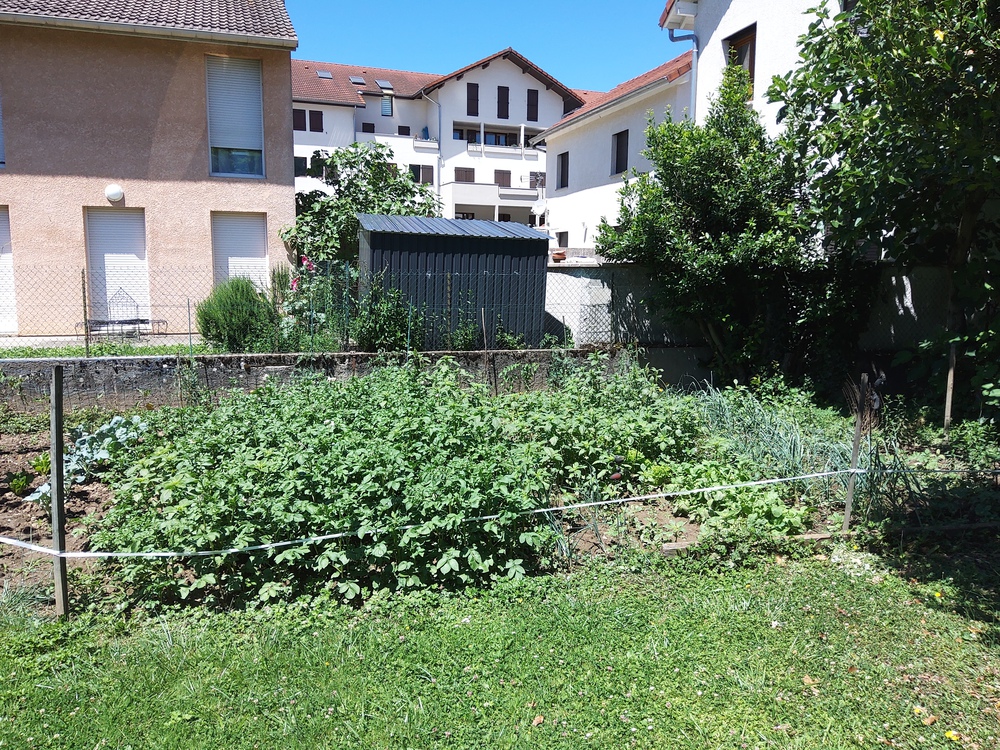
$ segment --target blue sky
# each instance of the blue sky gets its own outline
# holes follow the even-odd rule
[[[670,44],[667,33],[656,25],[665,0],[542,0],[538,2],[485,2],[481,0],[373,0],[351,3],[328,0],[286,0],[286,6],[299,37],[299,49],[292,54],[294,58],[445,74],[510,46],[568,87],[603,91],[653,68],[688,49],[689,43]]]

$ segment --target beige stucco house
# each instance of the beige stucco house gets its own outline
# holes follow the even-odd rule
[[[147,331],[188,331],[188,301],[193,307],[217,282],[236,274],[264,281],[269,268],[288,261],[278,230],[294,221],[290,54],[298,42],[282,0],[106,0],[96,4],[69,0],[0,0],[0,334],[61,335],[77,333],[84,318],[94,321],[136,320]]]

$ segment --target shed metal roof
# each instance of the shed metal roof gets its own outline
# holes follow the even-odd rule
[[[445,236],[460,236],[484,238],[521,239],[528,240],[549,240],[550,236],[532,227],[514,222],[499,222],[482,220],[454,219],[427,217],[357,214],[362,230],[368,231],[401,234],[411,234]]]

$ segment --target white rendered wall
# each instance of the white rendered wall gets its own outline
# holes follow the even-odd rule
[[[656,122],[662,122],[669,110],[674,120],[683,118],[685,105],[690,101],[690,78],[684,76],[671,84],[651,91],[648,95],[617,107],[582,118],[577,125],[553,134],[546,139],[548,160],[551,167],[546,189],[547,231],[554,237],[557,232],[568,232],[568,248],[594,248],[597,226],[603,217],[613,224],[618,222],[618,192],[623,183],[624,174],[613,174],[613,135],[627,129],[629,133],[628,163],[629,171],[634,167],[642,172],[650,170],[650,162],[641,154],[645,147],[645,129],[651,111]],[[556,167],[558,154],[569,151],[569,184],[567,188],[557,189]],[[558,246],[554,238],[552,248]]]
[[[797,38],[806,32],[815,15],[806,12],[820,3],[815,0],[778,0],[774,2],[762,2],[758,0],[698,0],[698,10],[695,22],[695,32],[699,38],[700,52],[698,56],[696,118],[698,122],[704,122],[710,98],[719,89],[728,52],[725,40],[756,23],[756,40],[753,105],[762,116],[762,121],[771,135],[776,135],[780,129],[777,123],[777,116],[780,105],[767,102],[766,93],[774,76],[783,75],[798,65]]]
[[[478,68],[468,72],[459,80],[450,80],[430,95],[442,106],[442,156],[444,163],[441,184],[453,183],[455,167],[476,169],[475,183],[493,184],[495,170],[510,170],[512,188],[528,188],[531,172],[545,172],[545,153],[529,147],[521,148],[469,145],[463,140],[453,140],[453,127],[478,128],[482,124],[485,130],[519,131],[522,125],[537,132],[557,122],[563,115],[563,100],[559,95],[509,61],[496,59],[486,69]],[[479,116],[467,116],[467,83],[479,83]],[[497,86],[507,86],[509,90],[509,118],[497,118]],[[527,122],[527,89],[538,90],[538,121]],[[436,119],[437,111],[428,113]]]

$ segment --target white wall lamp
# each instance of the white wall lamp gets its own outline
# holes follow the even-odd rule
[[[104,192],[107,200],[112,203],[117,203],[123,200],[124,196],[124,190],[118,183],[112,183],[106,187]]]

